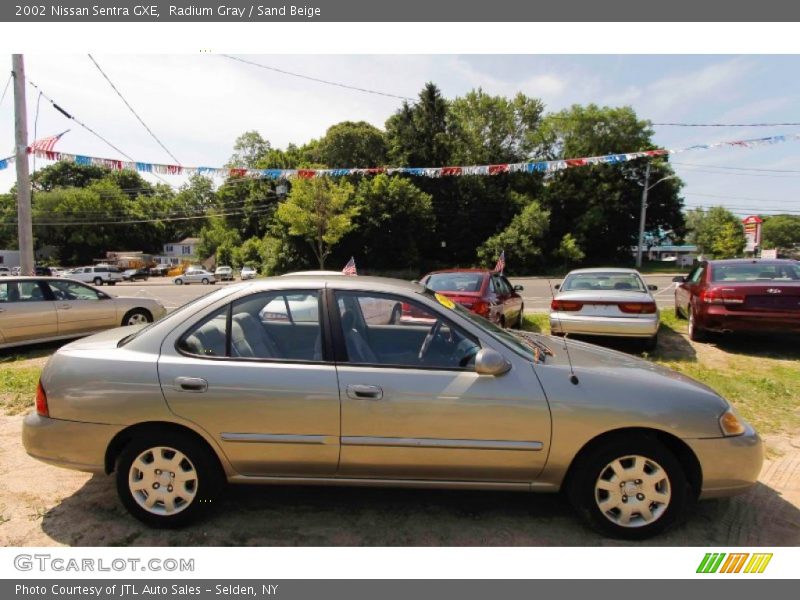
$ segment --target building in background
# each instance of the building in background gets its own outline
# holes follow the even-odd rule
[[[187,262],[196,262],[197,258],[196,249],[200,242],[200,238],[190,237],[177,242],[164,244],[163,254],[152,258],[158,265],[177,265]]]

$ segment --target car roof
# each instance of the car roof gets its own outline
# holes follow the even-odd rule
[[[636,274],[639,272],[635,269],[629,268],[620,268],[616,267],[612,268],[602,268],[599,267],[595,268],[590,268],[578,269],[570,271],[567,275],[578,274],[605,273],[628,274]]]
[[[709,260],[705,261],[712,265],[725,264],[792,264],[797,265],[798,261],[791,259],[744,259],[740,258],[738,259],[725,259]]]
[[[495,272],[489,269],[473,268],[454,268],[448,269],[437,270],[429,272],[426,276],[436,274],[459,273],[472,273],[483,274],[485,275]]]
[[[0,282],[13,281],[29,281],[33,280],[38,281],[43,280],[64,281],[70,279],[66,278],[53,276],[11,276],[3,277]]]
[[[327,287],[350,290],[364,290],[389,293],[396,292],[414,292],[418,293],[424,291],[425,287],[421,284],[403,280],[383,277],[363,276],[319,275],[285,275],[278,277],[270,277],[237,284],[228,288],[258,290],[262,289],[266,291],[273,289],[291,289],[294,285],[303,288],[315,287],[320,288]]]

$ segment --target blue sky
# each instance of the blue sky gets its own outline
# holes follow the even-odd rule
[[[576,104],[631,105],[641,117],[657,122],[751,123],[760,122],[800,122],[800,56],[750,55],[743,56],[645,55],[267,55],[246,58],[281,69],[405,96],[415,96],[427,80],[438,84],[446,97],[455,97],[479,86],[489,93],[511,95],[519,91],[543,99],[550,111]],[[344,120],[366,120],[380,127],[399,105],[400,100],[324,85],[252,67],[214,55],[96,55],[96,59],[148,125],[184,165],[219,166],[229,158],[235,137],[247,129],[257,129],[277,148],[322,136],[329,125]],[[672,159],[686,185],[683,191],[688,207],[722,204],[739,213],[792,211],[800,213],[800,141],[765,147],[684,153]],[[85,55],[26,55],[27,75],[54,100],[138,161],[173,162],[133,117]],[[781,134],[800,134],[800,127],[695,128],[655,127],[655,142],[668,148]],[[56,148],[69,152],[123,159],[117,152],[64,118],[42,98],[36,127],[40,137],[72,128]],[[13,103],[10,90],[0,106],[0,155],[5,156],[13,150]],[[31,138],[36,114],[37,94],[27,89]],[[6,191],[13,183],[14,170],[0,171],[0,190]],[[164,176],[179,186],[182,178]],[[769,169],[765,171],[735,170],[730,168]]]

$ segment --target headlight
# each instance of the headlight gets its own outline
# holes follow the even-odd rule
[[[745,426],[731,408],[729,409],[720,416],[719,422],[723,435],[728,436],[735,436],[743,434],[745,431]]]

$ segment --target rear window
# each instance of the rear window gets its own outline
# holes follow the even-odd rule
[[[429,276],[424,285],[434,291],[466,292],[479,292],[485,276],[481,273],[436,273]]]
[[[729,282],[733,283],[740,282],[777,281],[795,281],[800,280],[800,266],[789,264],[773,264],[753,263],[749,264],[712,265],[712,282]]]
[[[576,273],[568,276],[560,288],[561,291],[599,290],[600,291],[628,291],[645,292],[646,288],[641,279],[636,273],[630,273],[596,272],[594,273]]]

